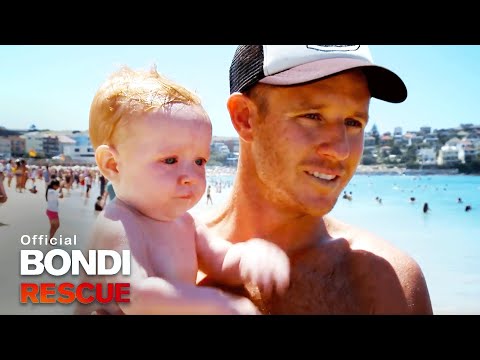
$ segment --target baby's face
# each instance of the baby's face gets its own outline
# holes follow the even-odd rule
[[[194,206],[201,198],[206,188],[205,167],[210,155],[210,145],[212,134],[211,123],[209,118],[202,107],[179,104],[175,104],[168,112],[164,110],[155,110],[145,114],[140,118],[129,120],[127,125],[122,130],[121,140],[116,147],[119,155],[118,160],[119,182],[116,188],[117,193],[121,199],[127,202],[145,215],[158,220],[172,220],[183,214]]]

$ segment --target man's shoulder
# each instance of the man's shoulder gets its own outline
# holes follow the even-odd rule
[[[346,240],[349,246],[349,252],[356,262],[360,263],[362,267],[368,268],[372,271],[382,267],[387,266],[392,269],[392,274],[406,281],[417,276],[422,277],[423,275],[419,265],[411,255],[388,240],[370,231],[357,226],[345,223],[329,217],[326,221],[331,231],[331,235],[335,238],[341,238]]]
[[[395,245],[389,241],[369,231],[356,226],[346,224],[330,218],[329,221],[337,236],[343,233],[350,245],[350,253],[355,262],[359,263],[360,270],[366,270],[370,273],[376,274],[375,279],[386,289],[391,288],[396,285],[402,288],[403,295],[408,303],[413,312],[418,311],[421,313],[429,313],[431,309],[427,286],[423,272],[418,262],[409,253]]]
[[[369,230],[353,225],[346,223],[331,217],[329,217],[324,219],[329,233],[335,238],[342,238],[348,241],[352,250],[362,250],[370,252],[377,255],[390,257],[391,256],[404,258],[409,256],[408,254],[386,239]]]

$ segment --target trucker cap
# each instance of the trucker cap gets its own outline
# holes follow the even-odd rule
[[[405,84],[399,76],[387,68],[374,64],[368,45],[238,45],[230,67],[230,93],[239,92],[244,92],[258,82],[273,85],[292,85],[304,83],[320,79],[347,70],[360,67],[366,75],[371,96],[381,100],[393,103],[402,103],[407,97],[407,90]]]

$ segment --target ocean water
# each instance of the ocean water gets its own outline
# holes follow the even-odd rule
[[[345,190],[352,193],[352,201],[340,198],[331,214],[343,220],[365,228],[383,237],[411,255],[421,265],[427,281],[435,313],[480,314],[480,176],[392,176],[356,175]],[[423,205],[426,201],[431,211],[423,214]],[[472,211],[465,212],[466,205],[471,205]],[[383,200],[381,205],[375,199],[378,195]],[[416,197],[414,204],[409,201],[410,197]],[[457,203],[459,196],[463,202]]]
[[[422,268],[427,282],[435,314],[480,314],[480,177],[459,175],[451,176],[432,175],[421,176],[363,175],[358,174],[354,176],[345,190],[352,193],[352,201],[340,197],[331,214],[344,221],[361,227],[381,236],[412,256]],[[216,176],[209,179],[210,183],[220,180],[233,182],[233,176]],[[423,205],[426,201],[431,211],[423,214]],[[226,198],[227,189],[220,194],[222,199]],[[219,196],[213,190],[212,195],[215,201]],[[466,205],[473,207],[471,211],[465,212]],[[382,199],[382,204],[375,200],[376,196]],[[410,197],[415,197],[415,202],[410,202]],[[457,202],[458,197],[462,199],[462,203]]]

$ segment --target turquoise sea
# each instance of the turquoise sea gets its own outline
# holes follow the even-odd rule
[[[352,201],[340,198],[332,214],[345,221],[364,227],[385,238],[409,254],[421,265],[427,281],[435,313],[462,314],[480,314],[480,177],[459,175],[451,176],[394,176],[356,175],[345,190],[352,193]],[[430,211],[423,214],[423,205],[426,201],[429,205]],[[381,205],[375,199],[378,195],[383,200]],[[473,207],[471,211],[465,212],[466,205]],[[414,204],[409,201],[410,197],[416,197]],[[457,203],[459,196],[463,202]]]
[[[354,176],[345,190],[352,193],[352,201],[340,198],[331,214],[340,219],[362,227],[383,237],[412,256],[422,267],[429,289],[435,314],[480,314],[480,176],[471,176],[457,175],[453,176],[433,175],[425,176],[359,175]],[[210,178],[210,182],[217,180],[232,181],[234,176]],[[426,201],[431,211],[423,214],[423,206]],[[471,211],[465,212],[466,205],[473,207]],[[410,202],[410,197],[415,197],[415,202]],[[462,198],[463,203],[458,203],[457,198]],[[381,205],[375,198],[382,198]]]

